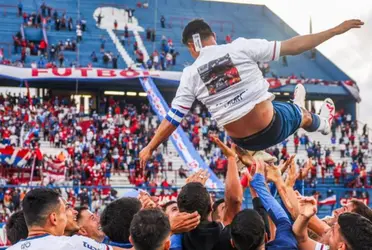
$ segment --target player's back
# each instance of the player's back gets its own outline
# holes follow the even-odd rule
[[[104,244],[99,243],[89,238],[75,235],[71,237],[63,236],[55,236],[47,234],[43,234],[45,235],[36,236],[28,238],[29,239],[22,240],[16,244],[8,248],[7,250],[68,250],[72,249],[79,250],[93,249],[98,250],[107,250],[112,249]]]
[[[205,104],[215,120],[221,125],[225,125],[237,120],[242,117],[253,109],[255,105],[271,98],[273,95],[268,92],[269,85],[263,76],[261,71],[258,66],[258,62],[266,62],[279,59],[280,42],[269,42],[265,40],[257,39],[249,39],[239,38],[229,44],[207,46],[202,48],[198,57],[195,62],[184,70],[180,85],[180,91],[181,99],[187,100],[177,100],[177,96],[171,105],[190,107],[193,99],[189,100],[188,96],[193,96]]]

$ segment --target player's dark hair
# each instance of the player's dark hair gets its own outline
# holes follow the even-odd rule
[[[165,239],[169,236],[171,231],[170,224],[168,217],[159,209],[147,209],[143,210],[134,215],[130,228],[130,232],[133,242],[135,250],[155,250],[160,248]]]
[[[372,222],[363,216],[355,213],[351,213],[347,212],[340,215],[338,219],[338,223],[340,227],[340,232],[343,237],[346,241],[348,246],[348,250],[370,250],[372,245]]]
[[[177,202],[173,200],[174,201],[169,201],[163,205],[162,206],[163,211],[165,212],[168,207],[174,204],[177,204]]]
[[[81,206],[74,209],[77,211],[77,215],[76,218],[78,222],[81,218],[81,215],[83,211],[89,210],[88,208],[84,206]]]
[[[180,212],[185,212],[192,213],[196,211],[200,214],[200,220],[203,221],[207,220],[208,216],[211,211],[211,202],[209,194],[207,190],[201,183],[196,182],[192,182],[185,185],[181,190],[178,196],[177,201],[178,207]]]
[[[11,243],[13,245],[15,244],[22,239],[26,239],[28,236],[28,230],[23,211],[20,211],[13,213],[10,217],[5,227],[6,233],[8,239]]]
[[[350,201],[353,205],[353,210],[352,212],[356,213],[363,216],[369,220],[372,221],[372,209],[371,209],[365,204],[361,201],[354,199]]]
[[[52,189],[42,188],[37,188],[28,192],[25,196],[22,202],[22,206],[26,223],[28,227],[33,226],[44,226],[47,218],[50,213],[54,211],[57,213],[60,205],[60,194]]]
[[[103,232],[108,236],[110,240],[119,243],[129,243],[130,229],[130,225],[134,215],[141,209],[141,203],[138,199],[134,198],[125,197],[114,201],[109,204],[104,210],[101,215],[100,220]]]
[[[193,41],[192,36],[195,34],[199,34],[202,41],[214,35],[211,28],[208,23],[207,23],[202,19],[194,19],[187,24],[183,31],[182,38],[182,43],[185,45],[189,44],[188,43]]]
[[[265,226],[264,222],[258,212],[252,209],[246,209],[239,212],[234,218],[231,224],[231,237],[236,249],[241,250],[255,250],[259,248],[264,243],[265,231]]]

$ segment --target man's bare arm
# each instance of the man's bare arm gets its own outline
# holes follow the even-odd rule
[[[139,155],[140,159],[140,164],[143,169],[145,168],[147,162],[151,157],[154,150],[172,134],[177,128],[176,126],[175,126],[167,120],[163,119],[154,136],[148,145],[142,150],[141,151]]]
[[[301,36],[298,36],[282,42],[281,47],[280,56],[291,55],[297,55],[314,48],[328,40],[333,37],[344,33],[354,28],[360,28],[364,23],[360,20],[354,19],[346,21],[339,25],[333,28],[319,33]]]

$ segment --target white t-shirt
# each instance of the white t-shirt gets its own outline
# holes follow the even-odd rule
[[[86,250],[90,249],[101,250],[112,250],[112,247],[95,241],[89,238],[75,235],[71,237],[61,236],[44,235],[42,236],[37,236],[29,238],[30,239],[23,240],[12,246],[7,249],[10,250],[25,250],[23,249],[32,250],[51,250],[49,249],[58,250]]]
[[[322,244],[318,242],[317,242],[316,246],[314,250],[329,250],[330,249],[329,246]]]
[[[268,92],[269,84],[264,78],[258,66],[258,62],[267,62],[279,59],[281,43],[276,41],[271,42],[260,39],[249,39],[239,38],[229,44],[221,45],[207,46],[201,49],[200,54],[196,61],[190,66],[186,67],[183,72],[178,90],[172,104],[172,108],[166,118],[175,125],[178,126],[183,117],[189,110],[196,98],[207,106],[208,110],[212,114],[212,118],[216,120],[219,126],[223,126],[239,119],[251,111],[255,105],[269,99],[273,99],[273,95]]]

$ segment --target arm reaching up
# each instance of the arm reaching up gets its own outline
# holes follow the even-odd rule
[[[225,198],[226,210],[223,219],[223,224],[226,225],[232,224],[231,223],[236,214],[240,211],[242,203],[243,197],[243,190],[240,182],[238,169],[236,161],[237,157],[235,151],[235,145],[232,145],[232,150],[228,147],[216,137],[212,137],[215,142],[227,158],[228,162],[226,178],[225,183]]]
[[[344,33],[350,30],[350,29],[359,28],[365,23],[360,20],[355,19],[351,20],[348,20],[337,26],[333,28],[319,33],[295,37],[285,41],[281,42],[280,56],[291,55],[297,55],[314,48],[328,40],[333,37]]]
[[[140,159],[140,164],[142,169],[146,169],[145,168],[147,162],[151,157],[155,149],[173,133],[177,128],[178,127],[172,124],[172,123],[165,119],[161,122],[161,123],[154,136],[150,142],[146,147],[142,149],[139,155]]]

